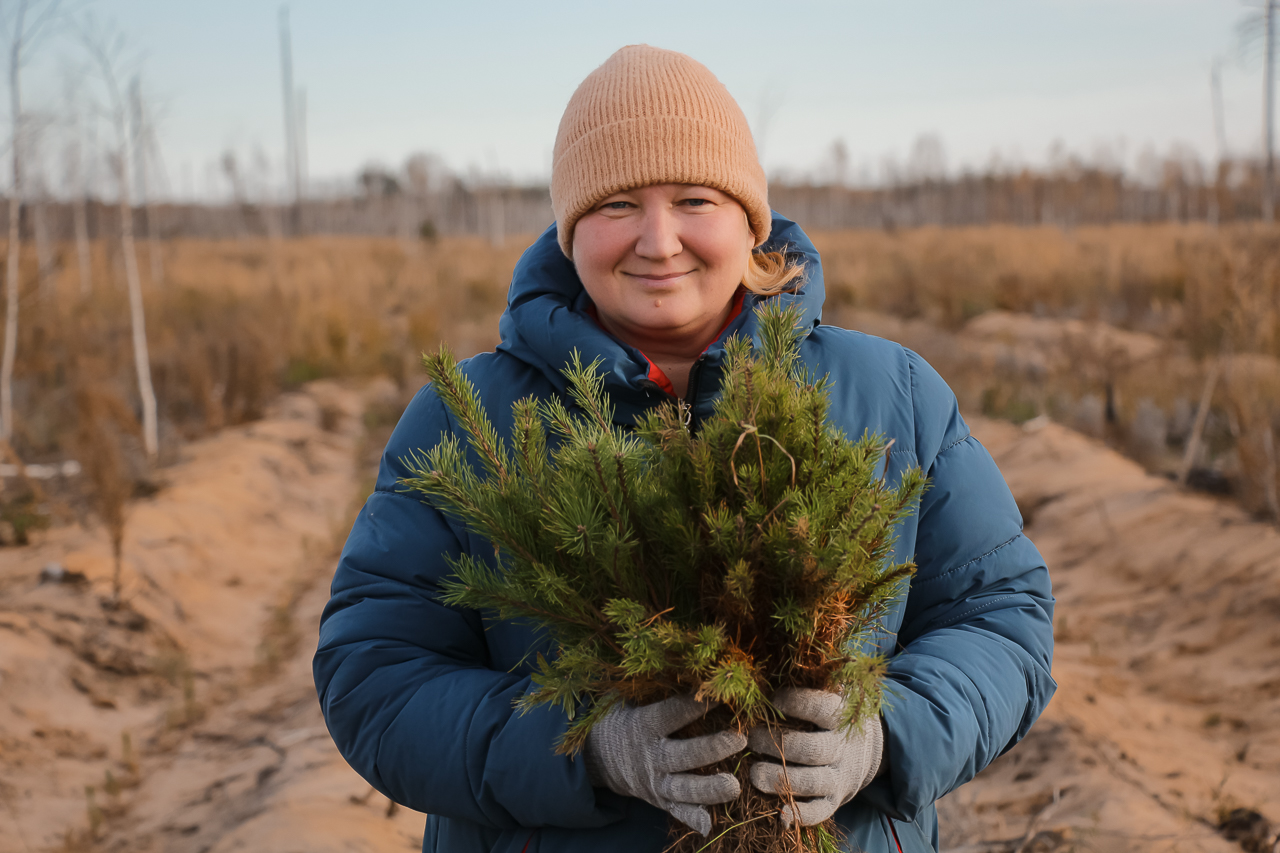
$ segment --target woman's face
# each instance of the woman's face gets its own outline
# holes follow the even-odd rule
[[[581,281],[595,305],[601,325],[623,340],[636,345],[659,343],[700,351],[712,341],[726,320],[733,297],[744,276],[754,242],[744,209],[731,196],[709,187],[667,183],[617,193],[601,201],[577,222],[572,239],[573,260]]]

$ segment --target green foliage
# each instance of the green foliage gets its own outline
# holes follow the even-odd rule
[[[469,554],[454,559],[441,597],[448,604],[494,610],[503,618],[530,620],[546,628],[559,651],[554,660],[538,659],[533,688],[519,701],[524,709],[553,702],[574,720],[559,748],[571,753],[580,749],[591,726],[618,701],[645,703],[686,691],[723,702],[741,727],[777,718],[768,698],[783,685],[840,690],[850,696],[847,724],[878,714],[882,662],[858,652],[914,566],[889,563],[897,523],[913,510],[926,482],[918,468],[906,473],[896,487],[885,483],[880,473],[887,442],[870,434],[853,441],[828,423],[828,380],[811,376],[801,365],[796,314],[768,306],[760,311],[760,346],[738,337],[728,341],[722,393],[712,416],[691,434],[681,404],[670,402],[649,413],[631,430],[617,426],[597,363],[585,364],[576,354],[566,370],[571,400],[521,400],[514,405],[514,429],[508,440],[498,435],[474,390],[446,349],[423,360],[439,395],[463,429],[480,470],[454,435],[405,461],[412,473],[400,483],[491,540],[499,550],[495,567]]]

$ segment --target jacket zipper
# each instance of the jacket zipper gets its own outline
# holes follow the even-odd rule
[[[691,434],[696,434],[700,424],[700,420],[696,414],[696,402],[698,397],[699,383],[703,370],[702,370],[706,357],[704,353],[698,357],[690,369],[688,388],[686,392],[686,401],[689,406],[690,416],[688,427]]]
[[[903,849],[897,834],[893,819],[885,816],[886,821],[887,821],[893,837],[897,853],[903,853]]]

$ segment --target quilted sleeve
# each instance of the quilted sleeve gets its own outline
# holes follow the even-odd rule
[[[897,653],[889,662],[885,710],[889,772],[863,794],[898,819],[913,821],[936,800],[968,780],[1024,736],[1046,706],[1056,687],[1051,677],[1053,600],[1047,567],[1034,545],[1023,535],[1020,511],[991,456],[970,433],[944,380],[918,356],[909,352],[917,454],[931,481],[919,511],[916,559],[918,570],[910,585]]]
[[[554,753],[553,743],[568,725],[564,714],[545,706],[521,715],[512,704],[529,686],[529,678],[488,668],[489,657],[479,614],[439,603],[438,584],[448,570],[444,555],[460,553],[459,537],[438,511],[396,490],[396,479],[405,473],[398,460],[425,440],[433,444],[448,426],[444,407],[430,387],[420,392],[400,422],[384,454],[377,488],[358,516],[340,558],[323,618],[312,670],[326,723],[341,753],[356,771],[390,798],[416,810],[496,828],[551,826],[592,827],[615,821],[618,815],[599,808],[582,763]]]

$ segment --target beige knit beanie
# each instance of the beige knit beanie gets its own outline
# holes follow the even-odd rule
[[[568,103],[560,123],[553,155],[551,194],[560,245],[570,258],[573,230],[578,220],[602,199],[618,192],[657,183],[679,183],[709,186],[733,196],[745,209],[757,246],[767,240],[771,224],[766,181],[745,116],[730,94],[706,67],[684,54],[644,45],[630,45],[617,51],[581,83]]]

